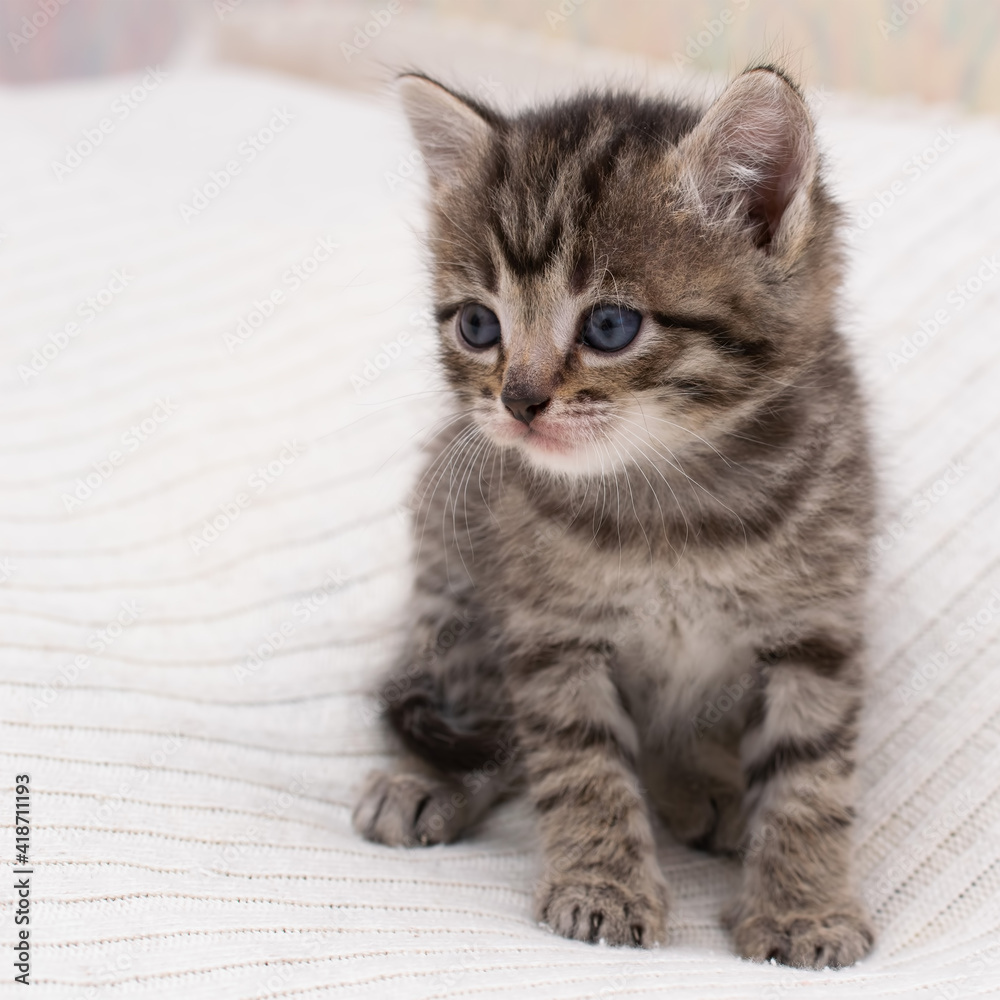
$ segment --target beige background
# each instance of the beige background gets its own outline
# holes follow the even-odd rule
[[[374,89],[401,64],[415,64],[488,91],[492,67],[525,86],[545,76],[647,75],[678,69],[730,74],[761,58],[780,61],[805,83],[815,88],[959,103],[973,111],[1000,110],[1000,4],[995,0],[626,0],[390,0],[189,0],[69,0],[26,46],[11,42],[25,19],[37,15],[39,0],[5,0],[0,9],[0,79],[16,82],[132,70],[151,63],[222,59],[265,65],[321,78],[352,88]],[[378,28],[363,50],[349,57],[344,51],[368,24]],[[493,72],[493,91],[501,79]]]

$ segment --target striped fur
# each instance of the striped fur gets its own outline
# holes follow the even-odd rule
[[[863,402],[836,319],[842,256],[837,235],[839,212],[823,187],[808,111],[795,87],[778,71],[762,68],[743,74],[708,111],[626,94],[592,94],[506,118],[419,75],[402,78],[404,103],[427,163],[432,196],[429,241],[443,370],[455,408],[435,441],[415,497],[417,549],[413,637],[406,657],[383,692],[390,719],[409,750],[427,762],[371,778],[354,817],[362,834],[390,844],[452,840],[508,789],[524,786],[537,810],[546,866],[536,897],[536,916],[570,938],[647,945],[664,939],[668,892],[654,855],[650,806],[684,842],[744,857],[745,885],[726,916],[740,954],[802,966],[849,965],[869,950],[873,934],[850,886],[851,781],[862,688],[866,549],[873,515],[873,482]],[[582,318],[599,301],[623,303],[644,317],[636,340],[613,355],[593,351],[579,341]],[[503,334],[495,347],[470,349],[457,333],[461,306],[474,301],[496,312]],[[529,427],[506,411],[500,394],[547,401]]]

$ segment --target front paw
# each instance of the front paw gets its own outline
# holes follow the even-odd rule
[[[849,902],[842,906],[813,911],[792,911],[781,913],[758,912],[743,916],[731,927],[736,947],[743,957],[757,961],[766,961],[772,958],[783,964],[803,968],[837,968],[851,965],[868,954],[874,944],[874,934],[867,916],[859,903]]]
[[[409,773],[389,774],[375,770],[367,777],[352,816],[353,827],[366,839],[392,846],[417,846],[451,842],[462,830],[462,813],[451,800],[452,788],[421,774]]]
[[[642,887],[630,886],[592,873],[568,872],[563,876],[547,879],[540,885],[536,897],[535,915],[538,920],[547,924],[557,933],[568,938],[595,943],[601,940],[612,946],[650,947],[664,940],[667,908],[665,887],[657,881]]]

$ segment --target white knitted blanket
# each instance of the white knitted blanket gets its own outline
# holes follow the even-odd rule
[[[400,505],[415,466],[414,443],[436,410],[418,242],[420,191],[412,147],[398,118],[378,103],[263,74],[214,71],[0,91],[0,718],[1,994],[20,995],[10,946],[30,928],[30,981],[43,997],[540,997],[973,997],[1000,992],[1000,341],[1000,130],[997,122],[829,98],[818,108],[833,181],[850,206],[852,276],[842,312],[873,393],[886,477],[872,620],[871,696],[863,727],[856,867],[880,934],[876,952],[854,969],[807,973],[733,957],[717,914],[739,877],[736,865],[662,842],[661,858],[674,892],[669,945],[643,952],[593,947],[558,939],[530,919],[530,895],[539,863],[531,815],[519,801],[501,807],[464,843],[422,850],[391,850],[359,840],[348,823],[355,786],[366,771],[389,761],[366,691],[399,640],[396,612],[408,587],[406,519]],[[16,776],[29,775],[26,858],[14,857]],[[21,910],[16,881],[28,881],[30,910]]]

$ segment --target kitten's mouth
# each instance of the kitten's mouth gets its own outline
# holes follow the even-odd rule
[[[627,448],[612,440],[615,414],[611,412],[561,412],[540,414],[528,424],[514,419],[509,413],[493,410],[481,415],[481,426],[486,435],[501,448],[516,448],[532,466],[545,471],[573,476],[603,475],[624,460]]]
[[[543,417],[539,417],[529,425],[515,420],[505,420],[503,426],[503,432],[508,442],[513,443],[551,453],[566,454],[577,448],[577,438],[558,425],[553,426],[552,421],[548,421]]]
[[[606,433],[606,421],[575,415],[569,417],[562,414],[555,416],[547,413],[538,416],[529,424],[516,420],[505,414],[503,418],[490,420],[491,435],[498,444],[519,447],[527,456],[542,460],[547,467],[554,459],[558,468],[576,468],[585,455],[599,447],[598,443]]]
[[[575,443],[564,433],[554,432],[552,428],[547,429],[535,426],[526,426],[520,437],[520,442],[541,450],[563,454],[573,450]]]

